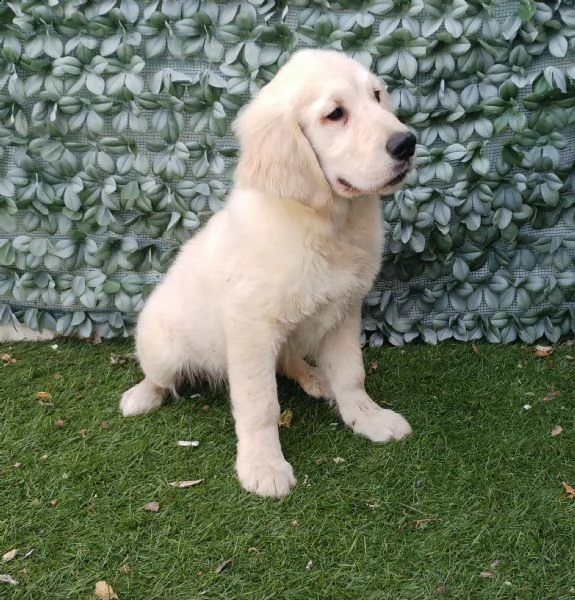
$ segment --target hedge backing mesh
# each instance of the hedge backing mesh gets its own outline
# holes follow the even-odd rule
[[[364,331],[372,344],[402,344],[419,337],[431,343],[446,339],[532,342],[543,336],[553,341],[575,329],[575,2],[564,0],[550,2],[412,0],[251,2],[101,0],[2,2],[0,9],[0,324],[20,321],[34,329],[49,328],[68,335],[112,337],[129,333],[147,294],[160,279],[180,246],[226,200],[238,149],[229,127],[239,108],[266,82],[299,46],[341,49],[372,69],[386,82],[400,116],[418,135],[418,166],[405,189],[383,200],[387,240],[380,277],[365,302]]]

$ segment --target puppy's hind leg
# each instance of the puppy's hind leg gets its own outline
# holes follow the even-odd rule
[[[139,361],[145,377],[142,381],[126,391],[121,398],[120,409],[123,416],[133,416],[149,412],[161,406],[170,393],[175,391],[178,381],[187,370],[186,357],[183,347],[178,343],[178,337],[170,334],[170,328],[165,326],[159,319],[153,322],[142,319],[139,325],[137,336],[137,352]]]
[[[169,388],[164,388],[153,383],[149,378],[145,377],[142,381],[127,390],[122,396],[120,403],[120,411],[124,417],[134,416],[147,413],[160,407],[169,394]]]
[[[279,373],[288,378],[297,382],[307,395],[316,398],[322,398],[326,400],[331,400],[333,395],[326,377],[322,369],[310,365],[302,358],[284,356],[280,359],[278,367]]]

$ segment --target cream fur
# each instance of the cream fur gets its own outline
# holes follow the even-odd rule
[[[401,182],[388,185],[398,173],[411,169],[413,159],[399,162],[385,150],[389,136],[407,131],[394,115],[383,90],[378,103],[373,91],[383,89],[378,80],[358,63],[337,52],[317,50],[300,50],[241,113],[234,127],[241,145],[235,185],[224,208],[183,248],[163,281],[151,295],[139,317],[136,349],[146,379],[123,394],[120,407],[125,416],[141,414],[160,406],[182,376],[228,380],[238,440],[236,470],[244,489],[266,496],[284,496],[295,483],[294,471],[281,452],[277,424],[280,411],[276,387],[276,370],[298,381],[308,394],[333,401],[345,423],[356,432],[378,443],[401,438],[412,432],[405,418],[372,402],[364,388],[364,369],[359,343],[361,302],[379,270],[383,239],[379,195],[392,192]],[[339,105],[345,109],[347,118],[333,122],[325,117]],[[312,368],[305,359],[313,360],[317,366]]]

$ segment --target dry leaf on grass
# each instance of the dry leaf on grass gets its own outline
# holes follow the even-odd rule
[[[110,429],[110,426],[108,422],[104,421],[100,424],[100,429],[102,430],[106,430]]]
[[[280,415],[279,419],[278,424],[280,428],[291,428],[291,425],[293,417],[293,410],[289,409],[285,409]]]
[[[419,518],[421,519],[416,519],[413,521],[416,528],[417,527],[433,522],[435,522],[439,520],[438,518]]]
[[[4,562],[8,562],[14,559],[18,553],[18,549],[12,549],[4,554],[3,556],[2,554],[2,561]]]
[[[375,372],[378,368],[378,364],[376,361],[372,361],[369,365],[368,370],[368,374],[371,374]]]
[[[95,588],[94,595],[100,600],[119,600],[118,596],[110,585],[105,581],[101,580],[96,583]]]
[[[192,441],[186,440],[179,440],[176,444],[180,447],[195,447],[199,446],[199,441],[193,440]]]
[[[224,570],[232,567],[234,563],[233,559],[228,559],[220,563],[216,568],[214,573],[219,574],[224,571]]]
[[[472,345],[472,350],[474,354],[479,354],[479,350],[478,346],[474,343]]]
[[[51,396],[50,392],[44,391],[38,391],[36,394],[36,398],[41,406],[48,407],[53,407],[54,405],[52,401],[50,400]]]
[[[565,491],[569,497],[574,498],[575,498],[575,490],[572,486],[565,482],[562,482],[563,488],[564,486]]]
[[[11,577],[10,575],[6,574],[0,574],[0,583],[6,583],[14,586],[18,585],[18,581]]]
[[[553,347],[549,346],[543,346],[539,345],[535,347],[535,355],[540,358],[544,358],[550,356],[553,352],[554,351]]]
[[[54,423],[55,427],[60,428],[61,428],[64,426],[65,422],[63,419],[57,419]]]
[[[486,578],[490,579],[495,578],[496,574],[490,571],[484,571],[480,572],[480,578]]]
[[[337,456],[339,457],[335,457],[332,459],[334,463],[339,464],[344,463],[346,462],[344,458]]]
[[[135,353],[125,354],[116,354],[112,353],[110,356],[110,360],[111,364],[116,365],[121,365],[136,360],[136,357]]]
[[[201,479],[197,480],[192,480],[174,481],[169,483],[170,486],[176,488],[186,488],[198,485],[202,483],[204,479]]]
[[[49,503],[51,507],[57,507],[60,501],[57,499],[51,499]]]
[[[563,426],[557,425],[551,430],[550,434],[552,437],[556,437],[562,434],[564,430]]]
[[[132,569],[129,564],[129,555],[126,555],[122,561],[119,566],[119,570],[124,574],[127,575],[131,573]]]
[[[149,502],[144,506],[144,510],[150,512],[158,512],[160,508],[160,504],[157,502]]]
[[[12,364],[16,363],[16,359],[14,358],[9,354],[2,354],[0,357],[0,361],[5,365]]]

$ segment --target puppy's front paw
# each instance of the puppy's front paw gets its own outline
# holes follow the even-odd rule
[[[145,379],[126,391],[121,398],[120,407],[120,411],[124,417],[134,416],[147,413],[161,406],[167,394],[167,390],[159,387]]]
[[[407,436],[412,433],[412,428],[403,416],[391,410],[381,408],[367,396],[359,398],[355,402],[348,405],[342,413],[342,417],[345,423],[351,427],[354,432],[367,438],[374,442],[385,442],[398,440]]]
[[[236,469],[238,477],[244,489],[262,496],[273,497],[282,497],[288,494],[296,482],[292,467],[284,458],[267,458],[263,457],[247,459],[238,457],[236,464]]]

